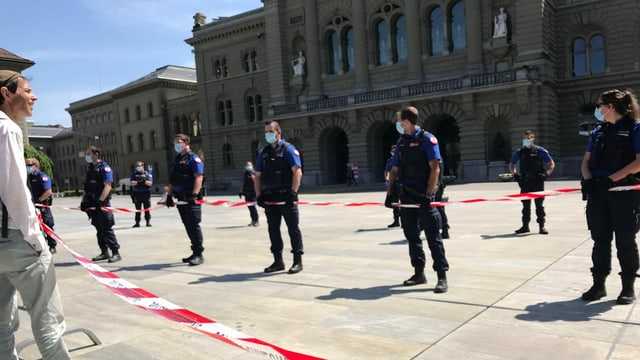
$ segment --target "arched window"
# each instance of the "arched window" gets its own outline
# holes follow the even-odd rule
[[[345,53],[343,57],[345,59],[343,68],[344,72],[350,72],[355,70],[355,49],[354,44],[355,44],[353,31],[353,27],[348,27],[344,34],[344,41],[343,39],[344,49]]]
[[[379,20],[376,25],[376,61],[377,65],[385,65],[389,63],[389,50],[388,33],[387,24],[385,20]]]
[[[578,77],[599,74],[603,74],[606,69],[606,62],[605,39],[601,34],[596,34],[587,39],[586,41],[584,37],[578,37],[573,40],[572,45],[572,73],[573,77]]]
[[[466,28],[465,24],[464,3],[463,1],[459,1],[459,2],[452,6],[450,15],[451,21],[450,29],[451,39],[451,52],[459,52],[465,50],[466,46]]]
[[[253,122],[256,121],[256,111],[255,107],[254,98],[251,94],[247,98],[247,106],[249,117],[249,122]]]
[[[591,74],[601,74],[605,72],[605,56],[604,37],[601,35],[594,35],[590,40],[589,45],[589,49],[590,53],[589,55]]]
[[[329,66],[329,74],[338,74],[340,71],[340,52],[337,31],[331,31],[328,35],[327,42],[328,46]]]
[[[228,125],[232,125],[233,123],[233,119],[232,104],[231,100],[227,100],[225,105],[227,114]]]
[[[393,45],[394,51],[394,62],[402,62],[406,61],[407,57],[407,43],[406,24],[406,20],[405,16],[400,16],[395,19],[394,26],[393,37],[394,41]]]
[[[256,111],[257,121],[263,121],[263,108],[262,104],[261,95],[257,94],[259,95],[255,95],[255,101]]]
[[[138,150],[140,151],[144,151],[144,135],[141,133],[139,133],[138,136]]]
[[[232,146],[229,144],[224,144],[222,149],[223,159],[223,166],[228,167],[229,167],[233,166],[233,153]]]
[[[429,33],[431,42],[430,47],[432,56],[444,54],[444,23],[442,19],[442,8],[438,6],[432,9],[429,15]]]
[[[226,114],[224,101],[219,101],[218,104],[218,116],[219,124],[222,126],[226,126]]]

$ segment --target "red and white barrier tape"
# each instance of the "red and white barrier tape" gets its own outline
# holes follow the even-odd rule
[[[223,342],[268,359],[293,360],[321,360],[323,359],[287,350],[259,339],[249,336],[189,310],[181,307],[157,296],[119,277],[115,274],[106,270],[73,250],[49,227],[42,223],[41,224],[45,232],[65,247],[78,263],[86,270],[99,282],[124,301],[132,305],[176,323],[181,324]]]

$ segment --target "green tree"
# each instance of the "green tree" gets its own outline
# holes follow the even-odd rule
[[[51,178],[53,183],[54,176],[53,171],[53,163],[51,159],[44,153],[30,145],[26,145],[24,151],[24,155],[25,159],[30,158],[35,158],[39,160],[40,166],[40,170],[45,173]]]

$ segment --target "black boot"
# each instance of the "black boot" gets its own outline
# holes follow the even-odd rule
[[[121,255],[120,255],[118,250],[114,250],[113,252],[112,250],[112,255],[113,256],[109,257],[108,262],[111,263],[117,262],[121,260]]]
[[[289,270],[288,273],[290,274],[294,274],[299,272],[303,270],[303,267],[301,258],[302,254],[298,253],[296,254],[294,254],[294,262],[292,266]]]
[[[586,301],[593,301],[598,300],[603,297],[607,295],[606,291],[605,286],[606,275],[598,274],[593,273],[593,284],[591,288],[586,292],[582,294],[582,299]]]
[[[548,234],[548,232],[544,226],[543,222],[542,224],[541,222],[539,225],[539,234],[544,234],[544,235]]]
[[[523,226],[515,231],[516,234],[529,233],[530,231],[528,224],[523,224]]]
[[[282,254],[280,253],[274,253],[273,256],[274,258],[274,262],[268,267],[264,269],[265,274],[266,273],[270,273],[283,270],[285,269],[285,266],[283,262]]]
[[[437,272],[438,281],[433,293],[444,293],[448,291],[448,287],[446,275],[446,271],[440,270],[442,271],[437,271]]]
[[[618,304],[624,305],[631,304],[635,301],[634,283],[636,277],[634,273],[630,275],[622,275],[622,290],[616,301],[617,305]]]
[[[108,250],[104,249],[105,250],[102,250],[101,254],[91,259],[93,261],[100,261],[109,259],[110,257]]]
[[[413,276],[403,282],[404,287],[405,286],[412,286],[420,284],[424,284],[427,283],[423,268],[415,268],[415,272]]]

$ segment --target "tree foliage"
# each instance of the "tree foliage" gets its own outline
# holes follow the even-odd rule
[[[26,144],[24,151],[24,155],[25,159],[30,158],[35,158],[39,160],[40,166],[40,170],[45,173],[51,178],[53,182],[54,177],[53,170],[53,163],[51,159],[44,153],[40,151],[32,146]]]

